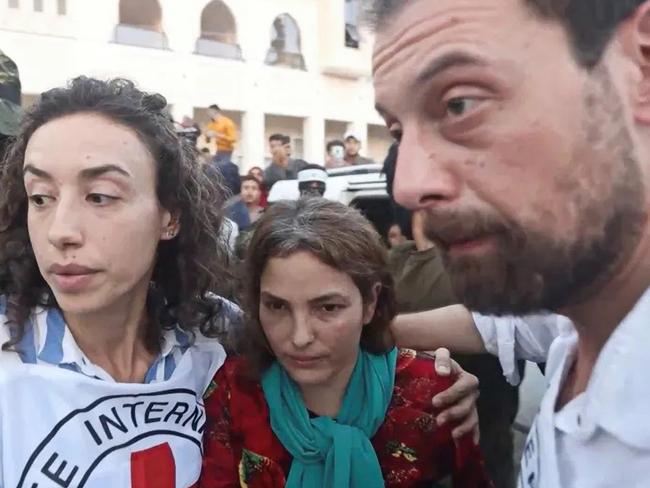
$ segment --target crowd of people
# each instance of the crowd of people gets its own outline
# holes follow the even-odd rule
[[[650,344],[650,54],[650,1],[609,2],[610,9],[595,9],[601,2],[530,0],[423,1],[375,0],[377,42],[372,62],[377,106],[396,140],[384,164],[396,223],[384,237],[357,210],[325,198],[328,168],[364,163],[355,134],[328,144],[325,166],[292,159],[289,137],[277,133],[269,138],[272,163],[241,176],[231,157],[238,141],[234,124],[213,104],[204,134],[215,143],[214,155],[197,150],[200,129],[190,118],[174,124],[163,95],[147,93],[125,78],[105,81],[83,76],[46,92],[23,114],[8,96],[20,87],[14,67],[0,56],[14,91],[0,92],[0,129],[4,144],[0,185],[0,487],[326,487],[597,488],[650,486],[650,428],[645,419],[650,392],[644,369]],[[525,446],[519,474],[514,472],[512,432],[523,360],[538,362],[548,378],[548,389]],[[301,197],[268,205],[267,190],[283,178],[297,179]],[[246,236],[233,244],[233,224]]]

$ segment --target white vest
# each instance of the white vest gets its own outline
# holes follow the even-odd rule
[[[15,353],[0,352],[0,488],[119,488],[123,487],[144,488],[191,487],[198,481],[201,469],[202,439],[206,418],[202,397],[212,378],[225,359],[225,353],[217,341],[197,340],[197,344],[186,351],[169,380],[151,384],[123,384],[93,379],[79,373],[48,365],[23,364]]]

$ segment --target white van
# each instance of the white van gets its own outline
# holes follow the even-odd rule
[[[386,176],[382,172],[382,166],[377,164],[338,168],[327,170],[328,178],[324,197],[358,209],[371,221],[382,236],[386,236],[389,227],[392,222],[392,210],[391,203],[386,186]],[[269,204],[282,200],[297,200],[300,194],[297,180],[284,180],[276,182],[270,192],[268,198]]]

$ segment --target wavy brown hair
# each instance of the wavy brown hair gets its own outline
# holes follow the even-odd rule
[[[374,354],[386,354],[393,346],[388,327],[397,313],[393,280],[388,268],[388,254],[381,238],[370,223],[356,210],[339,203],[316,197],[307,197],[296,201],[284,201],[273,204],[257,222],[249,244],[243,268],[244,276],[243,301],[247,312],[242,343],[240,349],[252,368],[253,377],[258,377],[272,362],[275,358],[262,329],[259,316],[261,277],[270,258],[287,257],[298,252],[309,252],[323,263],[348,275],[360,291],[364,304],[368,304],[373,299],[373,289],[377,283],[381,284],[374,317],[363,329],[360,344],[363,349]]]
[[[25,323],[35,306],[57,307],[55,297],[39,271],[27,229],[27,196],[23,180],[23,165],[27,144],[36,130],[50,121],[77,113],[94,113],[110,119],[134,130],[150,152],[156,164],[156,191],[160,203],[165,209],[180,214],[180,232],[176,238],[159,244],[147,305],[149,330],[147,336],[148,347],[155,350],[159,347],[163,331],[178,325],[188,331],[198,330],[207,334],[216,327],[222,303],[209,293],[229,288],[231,276],[228,270],[228,252],[225,242],[218,236],[222,221],[221,212],[225,192],[219,180],[205,175],[197,161],[197,150],[176,135],[164,96],[142,92],[130,80],[120,79],[105,81],[79,76],[65,87],[53,89],[42,94],[36,103],[26,112],[19,134],[8,150],[1,165],[0,182],[0,292],[8,300],[6,313],[13,338],[2,349],[15,347],[23,337]]]

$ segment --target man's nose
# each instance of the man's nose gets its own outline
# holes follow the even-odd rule
[[[445,149],[442,144],[436,148],[426,147],[418,142],[421,138],[414,137],[411,140],[405,136],[399,146],[394,185],[394,198],[401,205],[412,210],[427,208],[438,204],[452,201],[459,196],[461,185],[458,175],[453,171],[453,157],[450,151]]]

